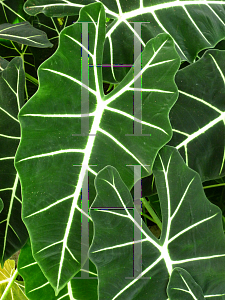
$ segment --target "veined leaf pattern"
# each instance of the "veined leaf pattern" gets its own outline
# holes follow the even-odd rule
[[[199,175],[194,171],[187,167],[177,150],[172,147],[164,146],[159,152],[154,164],[153,171],[160,200],[162,215],[162,232],[159,240],[152,234],[139,215],[134,218],[134,205],[132,197],[116,169],[111,166],[106,167],[97,174],[95,182],[97,194],[91,208],[91,216],[93,220],[95,229],[93,241],[90,250],[90,257],[97,267],[99,280],[99,299],[149,299],[149,295],[156,300],[168,299],[166,288],[170,279],[169,291],[174,295],[170,288],[184,288],[182,281],[178,280],[176,272],[180,269],[180,276],[186,279],[186,292],[191,290],[201,297],[201,289],[205,299],[224,299],[225,293],[225,250],[225,241],[222,224],[221,211],[218,207],[210,203],[204,193]],[[139,256],[133,254],[135,245],[141,245],[142,251],[139,252]],[[140,240],[134,240],[134,233],[136,229],[141,235]],[[140,262],[139,269],[134,270],[134,259]],[[186,298],[184,293],[180,293],[182,299],[202,299],[200,298]],[[137,276],[132,275],[135,270],[138,274]]]
[[[83,270],[79,273],[71,280],[67,284],[56,296],[54,290],[42,272],[42,271],[37,263],[34,259],[32,253],[30,240],[28,239],[27,243],[21,250],[18,263],[18,268],[19,274],[23,277],[25,284],[25,291],[30,300],[38,300],[42,299],[57,300],[68,300],[79,299],[81,294],[85,299],[90,300],[97,300],[97,274],[93,272],[87,270]],[[89,272],[94,276],[90,279],[82,278],[81,272]],[[95,280],[92,279],[96,278]]]
[[[95,2],[101,2],[104,6],[107,16],[112,19],[110,23],[107,27],[106,39],[103,62],[105,66],[103,69],[103,77],[105,81],[112,82],[120,82],[129,70],[133,63],[136,56],[134,46],[136,43],[138,51],[153,37],[157,36],[160,32],[169,34],[173,37],[176,48],[182,60],[186,60],[190,62],[195,61],[198,52],[204,49],[213,47],[221,40],[225,37],[224,30],[225,20],[224,1],[216,1],[212,0],[204,1],[199,0],[185,1],[153,1],[145,0],[133,1],[119,0],[115,1],[107,0],[70,0],[66,1],[62,0],[28,0],[25,5],[25,9],[28,14],[34,15],[39,13],[43,13],[49,16],[60,16],[77,14],[81,8],[88,4]],[[119,67],[122,63],[123,68]]]
[[[9,62],[1,57],[0,64],[0,126],[1,130],[0,135],[0,195],[3,208],[0,217],[0,261],[3,268],[3,266],[5,261],[9,258],[24,245],[28,236],[26,228],[21,218],[21,203],[22,203],[19,177],[14,165],[15,154],[20,141],[20,125],[17,116],[24,103],[24,85],[25,77],[22,60],[19,56]]]
[[[224,137],[225,129],[225,105],[224,101],[225,91],[224,87],[225,81],[225,51],[217,50],[208,50],[203,57],[193,64],[178,71],[176,75],[176,82],[179,89],[179,97],[176,103],[170,113],[170,118],[173,129],[173,136],[169,144],[176,147],[182,155],[187,165],[199,173],[203,181],[209,180],[224,176],[225,172],[225,168],[224,164],[225,160],[225,141]]]
[[[57,294],[66,284],[82,267],[81,256],[81,217],[91,219],[89,215],[82,208],[80,193],[89,170],[89,200],[91,205],[95,195],[93,181],[98,171],[108,163],[118,168],[128,186],[133,187],[133,165],[142,165],[142,175],[146,176],[150,173],[153,162],[159,149],[169,141],[172,131],[168,118],[168,114],[177,97],[177,88],[174,81],[174,76],[179,66],[180,58],[176,52],[172,39],[166,34],[162,34],[149,42],[142,53],[135,62],[134,69],[138,66],[143,67],[135,77],[132,69],[120,84],[109,95],[104,95],[101,66],[104,41],[105,37],[105,14],[102,3],[90,5],[82,9],[77,23],[64,29],[60,35],[60,45],[56,53],[39,67],[39,78],[40,86],[38,91],[21,110],[19,117],[22,128],[22,139],[16,157],[16,167],[21,178],[23,195],[23,219],[30,233],[33,254],[48,280],[55,290]],[[89,70],[89,85],[83,85],[81,75],[81,50],[88,53],[91,66]],[[135,91],[142,94],[143,111],[142,120],[133,118],[133,96]],[[83,89],[89,93],[89,109],[86,114],[81,112],[81,96]],[[82,23],[88,22],[89,42],[88,48],[81,44]],[[142,135],[133,135],[133,123],[142,123]],[[82,122],[88,120],[88,131],[82,132]],[[139,77],[142,81],[140,88],[134,85]]]
[[[46,33],[40,30],[35,28],[28,22],[20,22],[22,23],[12,24],[7,23],[1,24],[0,25],[0,38],[3,39],[14,41],[18,43],[35,47],[42,48],[51,47],[52,45],[48,40]]]
[[[167,288],[167,292],[170,300],[171,299],[176,300],[180,299],[191,300],[203,300],[209,298],[209,297],[205,298],[202,290],[199,285],[195,282],[191,275],[185,270],[181,268],[176,267],[173,271],[171,275],[169,283]],[[218,297],[218,294],[213,297]]]

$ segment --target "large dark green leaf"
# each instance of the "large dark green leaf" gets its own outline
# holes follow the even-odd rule
[[[199,173],[203,181],[225,176],[225,168],[224,164],[225,158],[225,126],[224,122],[225,110],[225,91],[224,87],[225,81],[225,51],[217,50],[210,50],[205,53],[203,57],[195,63],[177,72],[176,80],[179,90],[179,96],[178,100],[170,113],[170,118],[173,129],[173,138],[169,143],[179,149],[187,165]]]
[[[91,217],[81,209],[80,191],[86,175],[89,170],[89,199],[91,204],[95,195],[93,181],[98,171],[108,163],[116,167],[123,176],[127,185],[131,188],[134,183],[133,165],[140,164],[142,168],[142,175],[146,176],[151,172],[151,168],[158,150],[170,140],[172,131],[169,123],[168,114],[177,97],[177,90],[174,80],[174,76],[179,66],[180,60],[171,38],[167,34],[162,34],[149,42],[134,64],[134,71],[138,65],[143,67],[135,77],[132,69],[117,88],[108,95],[104,95],[101,68],[103,48],[105,37],[105,13],[102,5],[98,3],[86,7],[81,10],[79,19],[77,23],[64,29],[60,35],[60,45],[56,53],[39,68],[39,76],[40,86],[38,92],[25,105],[19,115],[22,128],[22,140],[17,153],[16,166],[22,182],[23,198],[23,219],[30,233],[33,255],[51,284],[57,292],[81,269],[81,212],[83,220]],[[142,94],[142,135],[133,135],[133,122],[140,125],[140,119],[135,119],[133,115],[133,100],[134,92]],[[89,22],[89,50],[81,44],[82,22]],[[82,73],[84,53],[89,53],[89,84],[83,84],[83,77]],[[81,100],[86,102],[89,97],[89,105],[82,112]],[[138,87],[135,82],[142,77],[142,86]],[[87,200],[83,199],[82,207]],[[87,95],[82,98],[83,91]]]
[[[19,57],[14,59],[9,63],[5,60],[1,59],[0,72],[0,144],[0,196],[4,203],[4,207],[0,215],[0,261],[2,266],[7,259],[11,257],[13,253],[20,249],[25,243],[28,235],[25,227],[21,219],[21,196],[19,178],[14,166],[14,161],[15,155],[20,139],[20,125],[17,116],[19,111],[24,103],[24,84],[25,78],[22,61]]]
[[[112,82],[118,82],[122,80],[130,68],[139,53],[149,40],[161,33],[169,33],[173,38],[178,52],[181,58],[190,62],[194,61],[198,52],[204,49],[213,47],[221,40],[225,38],[225,33],[224,29],[225,21],[224,1],[203,1],[199,0],[191,1],[166,1],[162,2],[145,0],[141,1],[129,0],[117,0],[119,1],[105,0],[101,1],[97,0],[72,0],[68,1],[58,0],[28,0],[25,5],[25,9],[28,14],[34,15],[42,12],[49,16],[68,15],[77,13],[80,8],[88,4],[95,2],[103,2],[107,15],[113,20],[107,28],[106,40],[103,63],[105,67],[103,70],[103,77],[105,81]],[[123,69],[120,64],[124,65]]]
[[[96,177],[95,183],[97,194],[91,208],[91,214],[94,224],[94,236],[90,251],[90,258],[95,264],[98,270],[99,286],[99,299],[130,299],[134,300],[145,299],[164,300],[168,298],[166,289],[171,275],[170,292],[176,282],[176,288],[184,288],[183,282],[178,280],[175,270],[179,267],[183,269],[189,285],[195,291],[196,295],[200,295],[201,288],[205,299],[225,299],[225,240],[222,225],[222,218],[220,209],[209,202],[204,193],[199,175],[194,171],[187,167],[177,150],[172,147],[165,146],[159,152],[154,164],[153,171],[160,200],[162,215],[162,233],[160,239],[156,238],[149,230],[136,211],[131,194],[115,168],[108,166],[101,170]],[[140,232],[140,240],[134,240],[134,232]],[[134,255],[134,246],[139,246],[139,255]],[[140,265],[134,264],[134,260],[138,261]],[[133,272],[137,272],[135,278]],[[180,299],[188,299],[181,296]],[[191,275],[189,277],[185,271]]]

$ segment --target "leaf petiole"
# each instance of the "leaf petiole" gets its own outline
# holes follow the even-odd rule
[[[158,226],[161,231],[162,229],[162,223],[159,219],[155,212],[148,201],[143,197],[144,198],[141,198],[142,201],[144,205],[148,211],[151,216],[152,216],[153,220]]]
[[[143,216],[153,222],[155,222],[155,220],[146,214],[144,213],[142,213]]]
[[[25,72],[25,74],[26,78],[34,84],[37,85],[39,84],[38,80],[29,74]]]
[[[222,183],[220,184],[211,185],[207,186],[203,186],[203,189],[214,188],[214,187],[225,186],[225,183]]]

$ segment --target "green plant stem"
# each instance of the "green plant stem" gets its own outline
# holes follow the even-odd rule
[[[26,96],[26,100],[27,102],[29,98],[27,88],[26,79],[25,82],[25,86],[24,87]],[[22,54],[20,55],[22,59],[23,63],[23,68],[26,75],[25,68],[24,57],[24,53],[20,53]]]
[[[144,197],[142,198],[141,199],[144,205],[148,211],[149,213],[152,217],[154,221],[158,226],[161,231],[162,229],[162,223],[159,219],[155,212],[147,200]]]
[[[145,224],[147,225],[147,221],[146,216],[148,215],[145,214],[146,210],[145,206],[143,206],[144,212],[142,210],[142,216],[143,214]]]
[[[20,55],[21,55],[21,52],[18,50],[13,41],[11,41],[11,43],[13,46],[15,51]]]
[[[65,19],[63,30],[65,28],[68,20],[68,16],[66,16]]]
[[[25,19],[14,10],[9,6],[4,3],[4,1],[0,1],[0,3],[4,8],[4,6],[14,14],[16,15],[24,21],[28,21]],[[8,20],[6,17],[7,20],[8,23]],[[6,12],[5,15],[6,16]],[[5,10],[4,11],[5,13]]]
[[[225,183],[221,183],[222,184],[211,185],[202,187],[204,188],[202,189],[212,188],[221,186],[225,186]]]
[[[155,222],[153,219],[146,214],[144,213],[141,214],[145,217],[146,220],[147,217],[150,221]],[[146,221],[145,220],[146,225],[147,225]]]
[[[4,292],[1,297],[0,300],[6,300],[6,298],[8,294],[9,293],[12,286],[14,282],[19,274],[18,269],[16,269],[7,286],[6,285],[6,290],[5,288]]]
[[[55,28],[56,31],[59,36],[60,34],[54,20],[52,16],[51,19]]]
[[[26,78],[32,82],[34,84],[38,86],[38,80],[29,74],[25,72],[25,74]]]

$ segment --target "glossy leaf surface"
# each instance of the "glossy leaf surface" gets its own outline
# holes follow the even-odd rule
[[[65,285],[81,268],[81,213],[83,218],[91,218],[81,209],[80,196],[81,189],[87,171],[89,171],[89,199],[91,204],[95,195],[93,181],[98,171],[108,163],[118,168],[125,179],[126,184],[131,187],[133,183],[133,165],[139,163],[143,168],[142,176],[147,176],[151,171],[151,167],[158,151],[171,137],[171,128],[169,123],[168,114],[177,97],[177,90],[174,80],[174,76],[179,66],[180,59],[175,50],[172,39],[167,35],[163,34],[150,41],[135,63],[134,68],[142,63],[142,70],[134,77],[132,69],[112,93],[104,96],[101,67],[103,47],[105,36],[105,13],[101,3],[88,6],[81,10],[78,22],[62,31],[60,35],[60,45],[56,53],[39,68],[39,76],[40,86],[38,91],[23,108],[19,115],[22,128],[22,140],[17,153],[16,164],[21,180],[23,189],[23,219],[30,234],[34,258],[39,264],[48,280],[58,293]],[[133,135],[133,98],[134,92],[142,93],[143,112],[142,119],[142,135]],[[89,86],[82,85],[81,70],[81,51],[89,54]],[[81,44],[81,22],[89,22],[89,50]],[[82,90],[89,99],[88,110],[82,112],[81,101]],[[142,86],[136,87],[135,82],[142,77]],[[141,123],[139,118],[135,123]]]
[[[36,261],[34,259],[32,255],[30,240],[28,240],[26,244],[22,249],[20,253],[18,264],[18,269],[20,274],[23,278],[25,282],[25,290],[26,294],[30,300],[38,300],[42,299],[55,300],[61,300],[59,299],[68,300],[78,299],[96,300],[98,299],[97,294],[97,279],[93,279],[96,277],[92,277],[89,279],[84,279],[82,272],[78,274],[70,281],[67,284],[59,293],[56,297],[54,290],[42,272]]]
[[[99,299],[149,299],[149,295],[155,300],[169,299],[166,290],[170,277],[175,276],[174,270],[179,267],[187,271],[201,288],[206,299],[224,299],[225,293],[225,240],[222,225],[221,210],[209,202],[204,193],[199,175],[186,166],[177,150],[166,145],[160,150],[155,162],[153,169],[162,212],[162,234],[158,240],[149,230],[139,215],[135,214],[135,210],[132,197],[116,169],[110,166],[106,167],[98,173],[95,182],[97,194],[91,208],[91,216],[93,220],[95,232],[92,245],[90,249],[90,257],[97,266],[99,281]],[[133,257],[134,245],[142,247],[141,251]],[[141,233],[141,238],[134,240],[134,231]],[[184,288],[181,281],[175,288]],[[134,260],[140,263],[134,268]],[[190,286],[194,286],[191,280]]]

